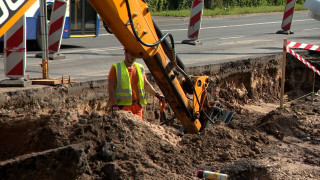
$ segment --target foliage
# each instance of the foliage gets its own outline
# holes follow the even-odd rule
[[[146,1],[149,6],[151,10],[151,11],[158,12],[162,11],[163,10],[167,10],[166,8],[167,4],[167,0],[146,0]]]
[[[288,0],[204,0],[205,8],[210,9],[214,9],[219,8],[223,9],[227,8],[242,7],[251,7],[272,6],[276,6],[285,5],[287,1]],[[190,9],[192,5],[193,0],[146,0],[146,1],[153,12],[159,12],[169,10],[183,10]],[[301,5],[306,1],[304,0],[296,0],[296,3]]]
[[[159,12],[165,10],[175,10],[190,9],[191,6],[193,1],[191,0],[146,0],[146,1],[151,9],[151,11],[155,11]]]
[[[280,6],[269,6],[249,7],[245,7],[223,8],[207,9],[209,8],[204,9],[203,14],[203,16],[210,16],[229,15],[245,14],[256,13],[278,12],[283,12],[284,10],[284,6],[282,5],[278,5]],[[183,10],[170,10],[158,12],[152,12],[152,15],[166,16],[185,17],[189,17],[190,15],[190,9],[187,9]],[[305,10],[305,9],[302,5],[298,4],[295,7],[295,11]]]
[[[240,7],[251,7],[268,6],[272,6],[285,5],[287,1],[288,0],[214,0],[216,1],[210,0],[206,0],[209,1],[213,1],[215,4],[212,6],[206,8],[217,8],[217,7],[221,8]],[[303,4],[305,0],[297,0],[296,3],[299,4]]]

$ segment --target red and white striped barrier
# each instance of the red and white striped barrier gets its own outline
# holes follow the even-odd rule
[[[10,78],[11,79],[16,79],[23,78],[25,75],[26,57],[26,19],[24,14],[5,34],[4,37],[4,64],[5,76]]]
[[[188,32],[188,38],[191,40],[197,40],[199,35],[199,33],[201,26],[202,15],[204,3],[204,0],[193,0],[192,8],[191,12],[189,25]]]
[[[286,5],[284,12],[284,14],[281,27],[282,31],[281,30],[276,33],[284,33],[288,34],[291,33],[291,34],[293,33],[289,32],[290,30],[293,17],[294,10],[296,2],[296,0],[287,0]]]
[[[50,21],[49,26],[49,35],[48,39],[49,47],[48,46],[49,51],[54,52],[59,52],[59,51],[61,44],[63,32],[65,21],[66,12],[67,8],[67,2],[63,0],[55,0],[54,5],[52,12]]]
[[[320,51],[320,46],[316,45],[307,44],[303,43],[295,42],[287,41],[287,45],[288,47],[297,48],[308,50],[316,51]]]
[[[298,59],[300,61],[305,64],[308,68],[312,69],[314,72],[320,76],[320,71],[318,70],[307,61],[294,51],[290,48],[297,48],[309,50],[319,51],[319,47],[317,46],[303,43],[293,42],[287,41],[287,39],[284,39],[283,48],[283,52],[282,71],[281,85],[280,102],[280,108],[283,108],[284,100],[284,96],[285,76],[286,65],[287,53],[288,52]],[[314,90],[313,91],[314,93]]]
[[[311,69],[316,73],[319,75],[320,75],[320,71],[318,70],[313,66],[306,60],[290,48],[298,48],[307,50],[320,51],[320,47],[316,45],[307,44],[303,43],[287,41],[287,44],[284,44],[284,49],[287,53],[288,52],[294,56],[303,63]]]
[[[319,75],[320,75],[320,71],[318,70],[307,61],[302,57],[290,48],[288,46],[287,48],[287,52],[288,52],[294,56],[299,60],[302,62],[316,73]]]

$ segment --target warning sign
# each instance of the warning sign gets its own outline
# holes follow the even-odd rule
[[[29,9],[31,5],[37,1],[38,0],[0,0],[0,37],[14,24],[20,19],[25,12]]]

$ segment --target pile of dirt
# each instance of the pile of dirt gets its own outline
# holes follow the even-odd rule
[[[9,147],[8,144],[15,142],[10,149],[1,149],[1,159],[18,158],[11,156],[25,153],[40,152],[46,150],[66,146],[72,144],[84,144],[87,160],[86,170],[82,173],[76,173],[80,179],[132,179],[195,179],[196,170],[203,169],[227,174],[233,179],[302,179],[306,178],[315,179],[320,178],[320,152],[319,148],[320,138],[320,99],[316,98],[314,102],[301,100],[287,108],[274,110],[264,116],[249,113],[244,116],[236,115],[230,124],[218,123],[213,127],[195,135],[189,134],[182,135],[177,128],[169,126],[161,126],[154,122],[148,122],[129,112],[121,111],[112,115],[101,115],[97,113],[85,116],[70,118],[67,113],[55,113],[41,117],[29,117],[19,121],[12,121],[18,125],[13,128],[2,126],[0,131],[8,135],[1,138],[2,147]]]
[[[44,111],[39,109],[32,111],[38,105],[33,106],[29,102],[30,113],[18,113],[13,110],[1,109],[0,120],[0,176],[4,179],[42,179],[46,177],[52,179],[197,179],[196,173],[200,169],[228,174],[230,179],[320,179],[320,94],[317,93],[285,104],[285,108],[277,108],[279,103],[279,92],[280,62],[273,57],[269,61],[265,59],[241,61],[218,68],[198,67],[206,70],[203,74],[210,75],[214,83],[208,88],[210,102],[220,100],[222,106],[235,112],[233,120],[229,123],[217,122],[212,128],[208,128],[197,134],[184,134],[179,131],[181,126],[179,121],[175,120],[166,125],[160,125],[158,102],[152,97],[148,97],[149,104],[144,108],[144,119],[125,111],[111,113],[107,110],[106,97],[102,95],[93,98],[94,88],[89,85],[87,90],[71,90],[71,86],[58,88],[54,92],[60,96],[53,100],[61,106],[53,106],[49,96],[46,102],[33,100],[33,104],[47,104],[51,107]],[[304,94],[304,91],[287,90],[286,102]],[[105,84],[101,89],[97,88],[97,92],[105,91]],[[167,107],[168,116],[172,116],[172,111]],[[261,60],[268,63],[260,65]],[[298,66],[289,66],[295,70]],[[301,87],[296,82],[295,87]],[[80,92],[71,95],[70,92]],[[51,163],[44,163],[44,159]],[[194,69],[187,70],[191,73]],[[320,79],[315,79],[318,84]],[[290,70],[288,76],[292,75]]]

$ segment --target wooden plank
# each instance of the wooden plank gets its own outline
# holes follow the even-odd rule
[[[76,80],[72,78],[63,76],[62,78],[56,79],[30,79],[31,80],[33,85],[52,85],[65,84],[72,83],[76,82]]]

